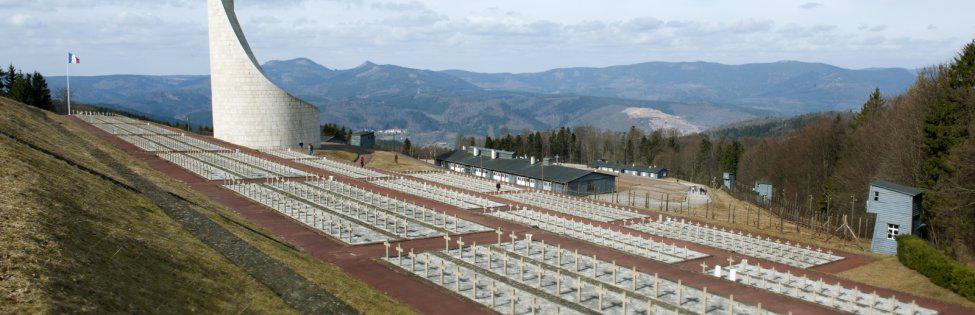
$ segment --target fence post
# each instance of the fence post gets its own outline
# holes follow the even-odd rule
[[[756,227],[758,227],[760,230],[761,228],[761,209],[759,208],[760,209],[755,209],[757,210],[756,213],[757,214]]]

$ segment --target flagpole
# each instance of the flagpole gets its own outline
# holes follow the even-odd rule
[[[69,61],[66,65],[67,92],[67,96],[66,97],[68,114],[70,117],[71,113],[70,91],[70,68],[71,60],[69,55]]]

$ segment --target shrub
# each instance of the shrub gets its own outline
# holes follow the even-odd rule
[[[897,253],[898,259],[903,265],[924,275],[937,285],[948,289],[970,300],[975,301],[975,270],[952,259],[923,240],[915,236],[897,236]]]

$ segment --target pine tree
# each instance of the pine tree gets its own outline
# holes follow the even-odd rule
[[[4,79],[6,76],[6,71],[2,68],[0,68],[0,95],[6,95],[6,86],[7,86]]]
[[[743,152],[743,146],[739,141],[735,140],[730,144],[723,147],[720,152],[719,161],[721,165],[721,171],[733,173],[737,173],[738,168],[741,155]]]
[[[922,220],[928,223],[926,238],[937,244],[951,244],[953,236],[942,231],[953,224],[945,221],[944,214],[958,197],[956,192],[943,193],[957,188],[947,188],[955,177],[964,175],[958,174],[956,165],[952,164],[953,152],[958,145],[965,142],[970,136],[969,125],[973,119],[975,87],[975,40],[967,45],[951,64],[939,67],[931,99],[928,103],[922,127],[923,136],[922,149],[924,156],[922,164],[922,175],[917,184],[930,192],[923,199]]]
[[[975,39],[963,48],[962,52],[955,58],[948,73],[950,87],[957,89],[972,89],[975,85]]]
[[[33,104],[33,89],[31,85],[31,76],[17,72],[15,75],[10,84],[10,89],[7,96],[16,101],[26,104]]]
[[[922,188],[934,188],[946,175],[950,175],[953,171],[952,166],[947,162],[947,158],[952,148],[969,136],[967,128],[973,106],[966,101],[966,96],[970,94],[975,82],[975,40],[967,45],[951,64],[941,69],[944,77],[943,85],[936,101],[930,105],[924,119],[923,130],[924,136],[923,147],[926,158],[923,164],[924,178],[918,183]]]
[[[406,140],[405,138],[402,148],[402,153],[405,154],[410,155],[412,152],[412,145],[411,141],[407,138]]]
[[[31,80],[31,105],[47,111],[53,111],[53,104],[50,91],[47,85],[46,80],[39,72],[35,72],[30,76]]]
[[[869,98],[863,105],[860,112],[856,115],[851,124],[851,127],[855,129],[860,127],[869,119],[882,110],[885,100],[880,93],[879,88],[876,88],[871,94]]]
[[[692,176],[696,178],[702,178],[703,173],[707,172],[705,167],[706,161],[711,157],[712,144],[709,138],[705,135],[701,139],[697,153]],[[705,175],[703,178],[707,178]]]
[[[1,77],[0,80],[3,81],[6,88],[6,94],[9,95],[13,85],[16,81],[19,76],[18,72],[14,66],[10,64],[2,79]]]

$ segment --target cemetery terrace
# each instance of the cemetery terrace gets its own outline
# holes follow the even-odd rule
[[[258,151],[280,158],[290,160],[315,160],[320,158],[315,156],[309,155],[298,151],[294,151],[290,149],[263,149]]]
[[[627,219],[631,219],[643,217],[643,215],[618,206],[611,206],[589,200],[585,198],[535,191],[531,192],[500,194],[499,197],[525,204],[574,216],[602,222],[606,222]]]
[[[160,153],[159,156],[190,171],[210,180],[271,178],[280,177],[300,177],[311,176],[311,174],[261,158],[239,152],[190,152],[186,153]]]
[[[734,252],[744,255],[776,262],[800,268],[807,268],[840,260],[844,257],[835,255],[830,251],[825,253],[820,249],[815,250],[796,244],[792,244],[758,236],[744,235],[740,232],[735,232],[699,224],[686,222],[682,218],[680,221],[660,215],[656,221],[643,219],[638,223],[629,225],[630,228],[643,232],[664,237],[683,240],[712,247]]]
[[[456,191],[425,183],[418,181],[405,178],[384,178],[370,182],[376,185],[388,188],[409,194],[440,202],[463,209],[489,208],[503,206],[503,204],[489,200],[483,197],[463,192]]]
[[[675,263],[704,257],[708,255],[674,245],[647,239],[631,233],[625,233],[593,225],[585,222],[528,209],[509,211],[496,211],[489,214],[504,219],[538,227],[543,230],[559,234],[615,249],[624,252],[667,263]]]
[[[427,208],[412,204],[337,181],[318,178],[311,181],[299,181],[273,180],[269,183],[232,183],[226,187],[250,199],[283,213],[308,226],[331,236],[347,244],[362,244],[396,240],[424,238],[445,235],[488,231],[491,229]]]
[[[149,152],[179,152],[202,151],[227,151],[227,149],[220,146],[203,141],[189,136],[181,135],[119,135],[119,138],[140,148]]]
[[[445,185],[468,190],[482,193],[497,192],[496,182],[472,176],[454,172],[415,172],[407,174],[411,176],[433,182],[439,183]],[[518,191],[522,189],[503,183],[501,186],[501,192],[514,191]]]
[[[747,260],[743,260],[738,263],[727,267],[715,266],[713,271],[706,267],[702,267],[706,273],[731,281],[736,282],[778,294],[788,296],[823,305],[840,311],[858,314],[883,314],[926,315],[937,314],[936,311],[920,307],[913,301],[905,301],[899,300],[894,297],[882,297],[873,292],[865,292],[856,287],[848,288],[839,283],[829,284],[820,278],[816,280],[800,275],[795,275],[788,271],[784,272],[749,264]]]
[[[630,208],[618,206],[620,196],[631,204],[636,197],[649,206],[649,194],[601,195],[617,200],[613,203],[513,186],[518,182],[502,184],[500,193],[491,179],[500,173],[485,173],[485,169],[465,168],[474,175],[438,171],[397,174],[307,154],[305,150],[263,149],[257,154],[235,145],[212,142],[168,128],[120,116],[80,115],[81,119],[106,132],[95,133],[120,145],[118,138],[209,180],[195,185],[220,189],[197,190],[215,200],[248,205],[234,210],[319,258],[338,264],[356,264],[349,274],[366,281],[379,276],[385,280],[370,283],[409,305],[412,298],[429,302],[430,297],[441,298],[445,305],[514,314],[765,314],[762,303],[780,313],[822,313],[832,311],[862,314],[930,315],[939,313],[964,314],[921,297],[880,293],[848,281],[824,280],[795,268],[809,268],[839,262],[821,270],[851,268],[861,259],[852,253],[849,259],[821,249],[657,215],[652,218]],[[712,248],[738,253],[768,266],[729,259],[727,266],[706,266],[725,257],[704,259]],[[661,194],[661,210],[674,203],[672,195]],[[789,266],[776,271],[768,261]],[[119,145],[125,151],[136,152],[133,146]],[[394,294],[396,288],[411,288],[405,293]],[[151,161],[152,155],[140,154],[136,156]],[[506,199],[516,206],[503,207]],[[456,209],[481,209],[485,211],[460,211]],[[163,172],[180,171],[168,166]],[[504,233],[501,227],[518,231]],[[746,302],[734,299],[740,293]],[[492,232],[488,225],[501,226]],[[340,253],[341,260],[329,260]],[[432,311],[419,305],[421,312]]]
[[[678,279],[665,279],[657,274],[622,266],[555,245],[531,239],[532,234],[517,235],[513,233],[492,244],[465,243],[462,239],[444,244],[446,249],[416,254],[411,248],[404,256],[404,249],[397,243],[395,257],[385,256],[387,262],[466,298],[506,314],[535,314],[542,310],[546,313],[627,314],[664,314],[675,313],[716,314],[750,314],[761,313],[759,306],[746,305],[735,301],[733,296],[726,297],[708,293],[706,288],[695,288],[685,285]]]
[[[320,159],[308,159],[296,160],[300,163],[340,175],[356,179],[371,178],[386,177],[387,175],[376,171],[341,162],[331,160],[324,157]]]

